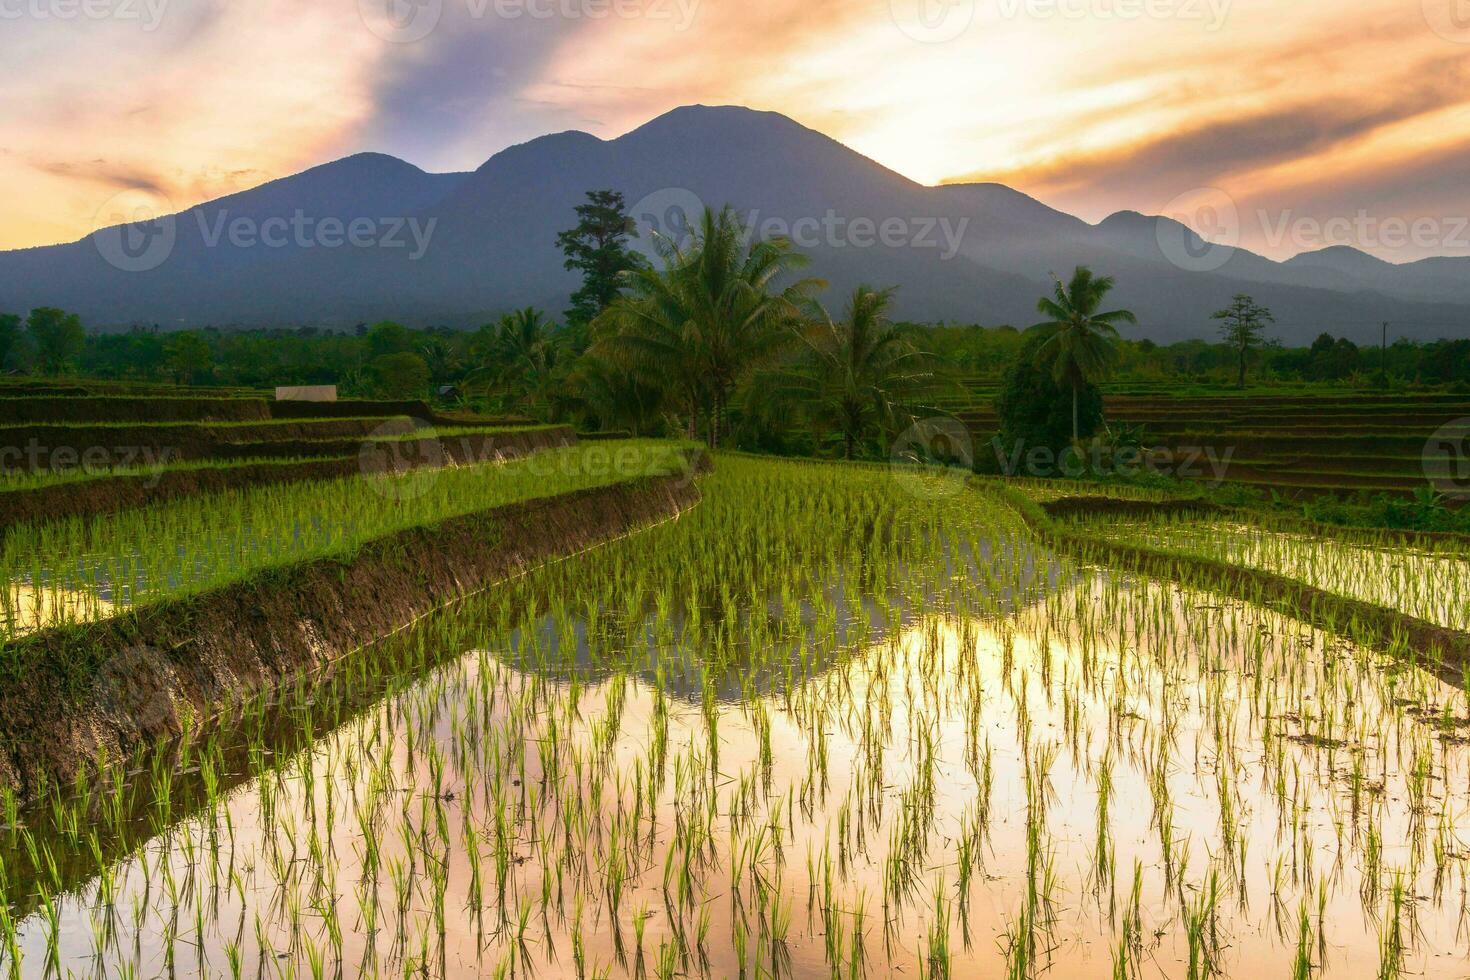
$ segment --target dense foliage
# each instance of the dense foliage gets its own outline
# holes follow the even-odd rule
[[[641,381],[664,388],[666,407],[679,416],[701,424],[711,447],[719,447],[731,402],[756,368],[777,361],[803,327],[804,309],[821,282],[793,276],[806,261],[785,238],[749,241],[734,211],[728,207],[717,214],[707,209],[691,241],[685,245],[657,236],[654,242],[660,268],[638,268],[626,274],[627,294],[616,299],[594,323],[593,356]]]
[[[924,401],[937,391],[942,369],[931,355],[919,350],[905,333],[888,319],[893,291],[858,287],[850,298],[844,318],[836,321],[822,309],[800,332],[800,345],[781,368],[763,374],[751,388],[751,403],[774,418],[800,418],[821,443],[831,439],[841,446],[843,458],[852,459],[876,447],[864,446],[865,439],[879,432],[893,432],[919,414],[937,415],[937,409],[923,410]]]
[[[1470,508],[1450,506],[1450,499],[1427,486],[1411,497],[1379,493],[1345,497],[1325,496],[1311,500],[1302,505],[1303,515],[1312,520],[1335,525],[1405,530],[1470,534]]]
[[[1058,380],[1054,372],[1039,360],[1037,355],[1046,338],[1038,332],[1028,334],[1018,356],[1013,360],[1004,377],[995,403],[1000,422],[1000,457],[1010,457],[1019,450],[1023,452],[1036,448],[1044,448],[1058,454],[1071,443],[1073,432],[1073,388],[1069,383]],[[1084,382],[1076,392],[1077,437],[1085,439],[1095,434],[1102,422],[1103,400],[1101,392],[1095,384]]]
[[[342,332],[315,327],[229,328],[206,327],[166,332],[152,325],[114,333],[88,333],[67,374],[107,380],[176,381],[212,386],[336,383],[351,392],[366,393],[362,375],[372,356],[364,340],[370,325]],[[1385,353],[1377,347],[1361,347],[1347,338],[1324,332],[1309,347],[1291,348],[1269,343],[1260,350],[1253,382],[1340,382],[1370,386],[1378,383],[1381,362],[1385,361],[1390,385],[1470,385],[1470,339],[1418,342],[1402,339],[1390,344]],[[1118,359],[1109,378],[1118,383],[1160,381],[1211,384],[1234,382],[1238,355],[1228,344],[1194,340],[1165,345],[1125,337],[1118,343]],[[925,349],[963,377],[997,382],[1024,342],[1022,332],[1010,326],[903,323],[904,329]],[[454,384],[482,363],[474,346],[475,332],[431,325],[407,330],[413,344],[426,357],[434,384]],[[24,316],[0,313],[0,368],[17,374],[47,374]]]

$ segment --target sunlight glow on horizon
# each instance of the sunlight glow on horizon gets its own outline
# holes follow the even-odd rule
[[[1470,213],[1466,182],[1416,170],[1470,149],[1470,46],[1431,27],[1433,1],[1363,0],[1353,10],[1275,0],[1159,0],[1160,8],[1223,14],[1221,30],[1196,17],[1105,17],[1121,0],[973,0],[971,23],[939,44],[916,40],[902,0],[631,1],[647,15],[498,20],[464,0],[445,0],[436,30],[413,44],[386,40],[365,27],[353,1],[306,5],[278,0],[172,0],[158,25],[6,21],[3,48],[15,80],[0,98],[0,249],[76,240],[97,227],[106,201],[123,190],[145,189],[181,209],[365,149],[389,153],[430,170],[472,169],[509,144],[570,127],[612,138],[679,104],[739,104],[782,112],[923,184],[995,179],[1092,222],[1123,208],[1154,214],[1183,192],[1220,186],[1248,210],[1336,214],[1376,208],[1384,217]],[[1248,235],[1241,243],[1280,257],[1301,249],[1272,248]],[[81,84],[88,72],[110,78],[106,88]]]

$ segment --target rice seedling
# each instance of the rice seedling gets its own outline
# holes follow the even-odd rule
[[[1253,970],[1302,976],[1465,972],[1461,925],[1466,919],[1470,749],[1457,737],[1470,710],[1465,691],[1413,666],[1386,671],[1380,653],[1272,610],[1053,557],[1036,543],[1002,500],[978,487],[950,497],[914,497],[882,468],[775,462],[722,454],[698,507],[678,520],[535,569],[241,709],[213,736],[111,764],[96,781],[51,788],[37,808],[0,801],[0,972],[31,976],[84,957],[120,977],[174,971],[216,975],[773,976],[1232,976]],[[130,911],[99,935],[91,916],[103,905]]]
[[[631,440],[551,450],[524,458],[402,474],[365,474],[343,479],[261,487],[184,498],[146,509],[101,516],[22,525],[8,529],[0,547],[0,641],[42,628],[98,618],[163,598],[191,594],[253,573],[317,557],[348,553],[365,541],[408,528],[522,500],[677,470],[685,464],[677,444]]]
[[[1254,568],[1285,576],[1331,592],[1390,608],[1454,630],[1470,630],[1470,551],[1456,539],[1409,545],[1391,531],[1358,530],[1326,536],[1283,528],[1193,520],[1173,516],[1145,521],[1089,522],[1086,528],[1109,539],[1143,542],[1233,565]]]

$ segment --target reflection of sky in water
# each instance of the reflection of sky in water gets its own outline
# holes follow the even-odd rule
[[[9,583],[8,612],[0,609],[0,618],[10,631],[22,632],[36,629],[38,624],[94,619],[149,599],[153,595],[185,590],[193,583],[215,580],[235,568],[260,564],[262,557],[274,561],[315,550],[327,542],[344,539],[354,526],[351,521],[316,518],[294,524],[287,544],[280,535],[258,536],[248,526],[200,535],[173,547],[171,563],[162,561],[158,552],[146,557],[136,550],[126,556],[84,555],[63,570],[42,566],[38,576],[32,574]],[[41,616],[36,615],[35,594],[71,597],[66,603],[44,606]],[[45,608],[55,608],[60,618],[45,614]]]
[[[0,611],[0,633],[19,634],[28,633],[49,624],[86,621],[111,615],[113,608],[109,601],[93,592],[72,590],[50,586],[34,587],[28,581],[10,583],[8,602]]]
[[[1439,813],[1467,813],[1470,749],[1435,739],[1434,720],[1396,712],[1396,701],[1432,702],[1447,690],[1403,675],[1392,686],[1369,660],[1278,614],[1140,582],[1125,591],[1086,573],[1047,594],[1048,565],[1029,566],[998,613],[908,618],[911,626],[867,644],[867,601],[817,639],[842,665],[812,664],[788,696],[706,705],[664,696],[635,669],[601,678],[550,679],[471,652],[333,725],[275,775],[243,781],[229,796],[117,859],[110,902],[94,880],[57,902],[63,968],[88,966],[95,925],[108,907],[123,910],[105,965],[137,962],[136,976],[167,974],[165,950],[173,944],[177,975],[226,974],[226,945],[238,942],[246,977],[271,967],[308,976],[306,947],[331,949],[323,909],[337,912],[343,974],[417,972],[400,965],[428,935],[436,975],[491,975],[502,962],[521,908],[532,909],[534,976],[570,975],[570,916],[585,908],[580,940],[592,962],[615,963],[612,918],[631,946],[633,917],[647,907],[647,959],[672,937],[671,909],[688,931],[707,912],[711,976],[738,976],[731,943],[737,885],[754,924],[749,857],[752,840],[780,826],[785,858],[757,862],[792,914],[787,976],[831,976],[822,939],[828,902],[847,917],[865,894],[867,976],[919,976],[919,957],[945,898],[954,977],[1005,976],[1007,941],[1029,889],[1028,812],[1039,805],[1041,875],[1053,881],[1041,935],[1045,977],[1109,977],[1134,875],[1139,874],[1143,976],[1187,977],[1186,917],[1215,881],[1220,895],[1211,923],[1218,976],[1290,976],[1301,907],[1307,907],[1315,976],[1377,976],[1387,893],[1395,874],[1408,874],[1407,966],[1416,976],[1463,976],[1464,827],[1447,831],[1444,880],[1427,854]],[[666,900],[664,868],[680,866],[677,837],[710,817],[690,909]],[[925,829],[913,894],[885,903],[890,856],[915,813]],[[1112,805],[1105,828],[1113,883],[1097,877],[1098,772],[1109,759]],[[47,935],[44,917],[28,909],[18,933],[28,972],[41,972]],[[1436,759],[1424,815],[1409,812],[1408,771],[1427,746]],[[464,827],[475,828],[489,894],[473,899]],[[646,781],[659,717],[667,727],[665,779],[652,789]],[[958,910],[959,841],[979,841],[963,913]],[[1352,758],[1368,754],[1365,810],[1349,813]],[[493,892],[494,839],[508,833],[507,895]],[[446,870],[443,931],[436,932],[429,860]],[[608,870],[631,853],[618,913],[609,911]],[[1222,794],[1230,800],[1236,845],[1221,846]],[[1312,744],[1335,714],[1342,749]],[[1368,825],[1374,828],[1380,878],[1367,879]],[[381,855],[376,875],[363,867],[369,833]],[[364,894],[373,896],[378,932],[364,928]],[[579,855],[558,872],[550,865],[565,844]],[[980,799],[989,806],[985,834],[975,838]],[[511,925],[497,931],[494,909],[507,909]],[[164,886],[161,867],[189,887]],[[1164,855],[1160,813],[1173,832]],[[395,896],[396,881],[410,881],[405,903]],[[364,811],[382,820],[365,831]]]

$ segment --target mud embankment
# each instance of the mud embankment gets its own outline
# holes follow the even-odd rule
[[[22,523],[114,513],[206,493],[220,493],[256,487],[345,478],[364,473],[378,474],[451,464],[462,465],[522,457],[538,451],[576,444],[575,434],[568,428],[459,435],[442,440],[438,446],[417,440],[362,443],[348,440],[334,445],[338,452],[330,457],[288,462],[257,462],[228,466],[157,470],[124,476],[103,476],[34,489],[0,492],[0,536],[9,528]]]
[[[1146,520],[1152,518],[1213,519],[1254,525],[1264,532],[1309,535],[1332,538],[1354,546],[1376,548],[1438,549],[1448,546],[1470,549],[1470,533],[1371,527],[1325,523],[1279,513],[1262,513],[1201,500],[1146,501],[1090,496],[1060,497],[1040,505],[1049,517],[1063,519],[1095,519],[1118,518]]]
[[[242,702],[305,670],[319,669],[432,610],[486,588],[527,567],[586,548],[678,515],[699,500],[699,489],[689,474],[651,477],[498,508],[370,541],[350,557],[317,560],[277,569],[191,597],[152,604],[109,620],[40,632],[0,647],[0,782],[30,799],[46,781],[69,781],[99,760],[116,761],[141,748],[176,736],[185,724],[197,732]]]
[[[530,445],[542,448],[573,444],[578,440],[574,430],[566,426],[557,426],[439,435],[432,429],[418,430],[405,436],[389,434],[383,438],[369,441],[349,439],[249,442],[222,444],[213,448],[214,458],[243,459],[260,459],[287,457],[333,457],[357,453],[375,447],[391,458],[407,460],[417,458],[439,459],[460,465],[492,461],[501,446]]]
[[[255,399],[166,397],[142,397],[98,395],[49,395],[21,397],[0,397],[0,419],[5,419],[7,424],[73,424],[93,422],[152,424],[182,422],[268,422],[272,416],[266,401]]]
[[[1114,570],[1164,579],[1272,608],[1323,630],[1339,634],[1437,674],[1444,681],[1459,687],[1470,661],[1470,633],[1446,628],[1391,609],[1323,590],[1286,576],[1174,551],[1116,542],[1089,534],[1084,527],[1059,521],[1042,505],[1013,488],[999,487],[999,491],[1038,538],[1058,552]]]
[[[279,422],[118,424],[0,425],[0,471],[28,473],[54,472],[82,468],[158,466],[190,460],[229,458],[238,442],[284,447],[268,454],[279,456],[291,455],[283,448],[300,442],[308,447],[332,440],[412,435],[420,428],[405,416],[381,419],[302,420]],[[322,452],[309,452],[313,456],[329,455]]]

